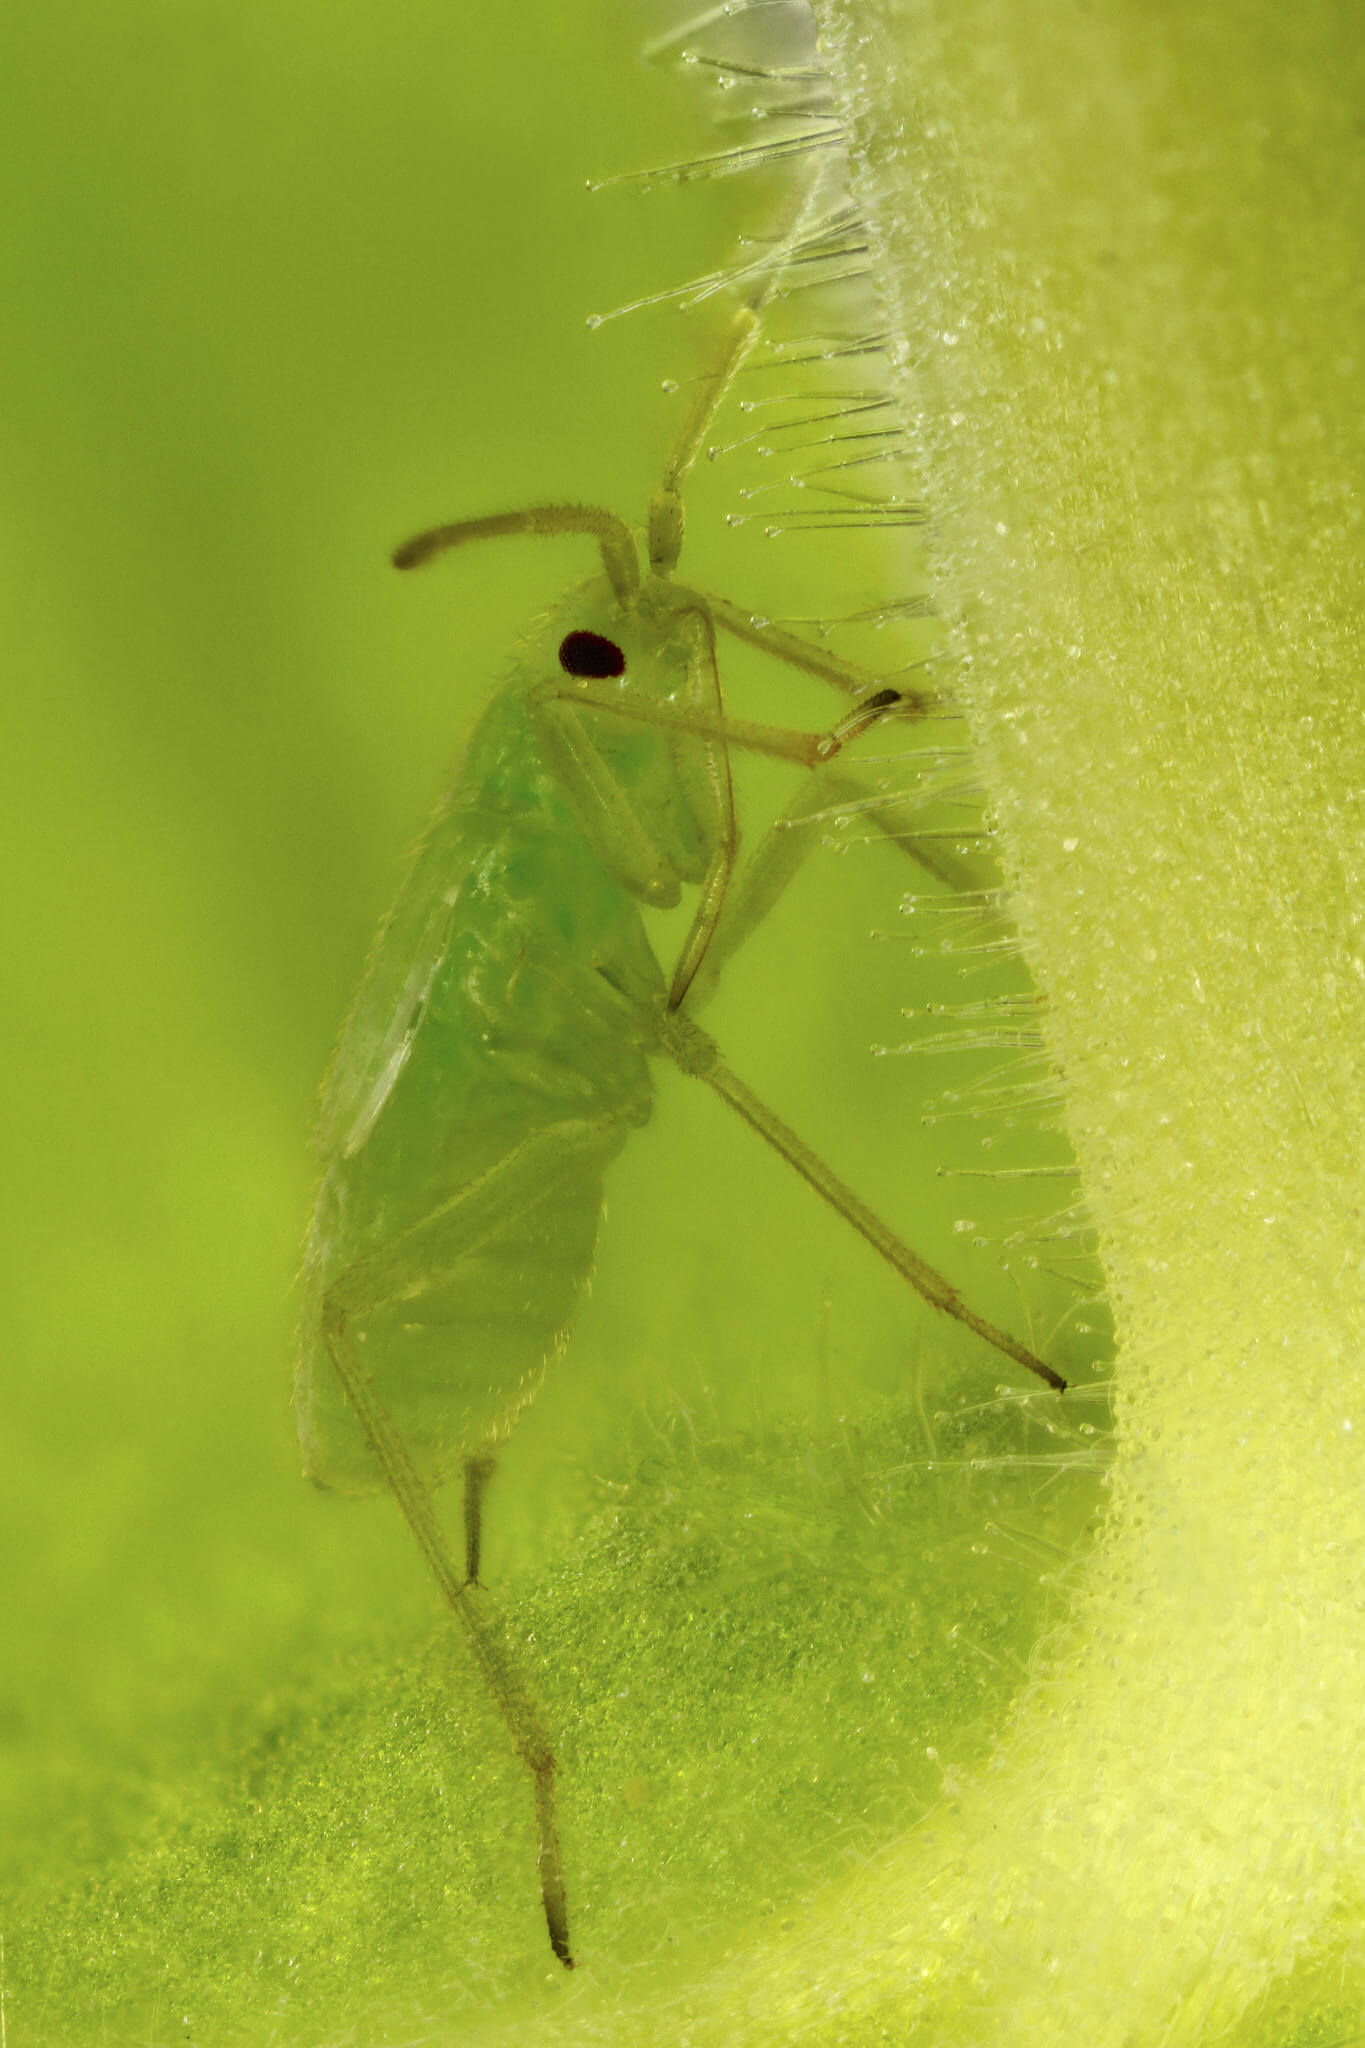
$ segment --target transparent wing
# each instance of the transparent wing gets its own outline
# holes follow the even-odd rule
[[[316,1146],[326,1157],[353,1156],[363,1146],[406,1064],[429,994],[449,949],[461,885],[468,875],[469,852],[467,822],[443,806],[417,848],[409,874],[378,934],[352,1010],[343,1030],[323,1093],[316,1138]]]

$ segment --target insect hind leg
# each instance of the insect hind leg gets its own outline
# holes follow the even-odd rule
[[[569,1939],[566,1880],[556,1821],[555,1779],[557,1763],[541,1713],[505,1641],[503,1630],[483,1591],[460,1574],[429,1490],[414,1466],[347,1334],[345,1310],[330,1303],[323,1315],[328,1353],[385,1477],[449,1607],[461,1625],[481,1675],[533,1783],[537,1839],[537,1862],[548,1935],[554,1954],[567,1969],[575,1967]]]
[[[566,1881],[556,1822],[556,1757],[541,1711],[512,1651],[487,1593],[477,1583],[482,1494],[493,1463],[485,1451],[466,1460],[465,1560],[462,1572],[437,1512],[433,1491],[386,1406],[357,1340],[357,1325],[386,1304],[412,1301],[459,1262],[549,1198],[582,1195],[584,1181],[600,1195],[600,1171],[624,1139],[626,1125],[614,1118],[557,1123],[531,1135],[482,1177],[338,1273],[325,1294],[321,1320],[325,1350],[376,1463],[436,1581],[439,1591],[465,1633],[475,1664],[533,1785],[540,1884],[549,1940],[559,1962],[571,1968]]]
[[[567,1969],[575,1967],[569,1940],[566,1881],[556,1822],[555,1777],[558,1765],[540,1711],[514,1659],[486,1595],[461,1575],[436,1512],[431,1493],[414,1466],[347,1334],[345,1310],[331,1303],[323,1314],[328,1353],[387,1481],[449,1607],[460,1622],[480,1673],[533,1783],[537,1838],[537,1862],[548,1935],[554,1954]]]
[[[481,1588],[480,1572],[484,1492],[496,1468],[496,1460],[492,1455],[486,1454],[465,1460],[464,1471],[464,1497],[463,1510],[465,1545],[465,1573],[467,1586]]]

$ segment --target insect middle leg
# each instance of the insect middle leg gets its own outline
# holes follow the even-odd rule
[[[919,1256],[903,1238],[882,1221],[824,1161],[725,1064],[714,1041],[682,1013],[664,1012],[657,1025],[664,1049],[683,1072],[711,1087],[929,1305],[956,1320],[1001,1353],[1030,1371],[1059,1393],[1067,1390],[1066,1380],[1021,1342],[968,1307],[949,1280]]]
[[[532,703],[545,757],[553,766],[600,860],[649,901],[647,861],[660,865],[655,848],[626,791],[611,774],[594,745],[581,713],[586,709],[636,721],[667,731],[718,740],[815,769],[836,756],[845,740],[900,703],[894,691],[881,703],[876,694],[823,736],[732,719],[720,713],[620,690],[607,693],[583,683],[547,684]],[[717,914],[707,912],[704,926],[695,919],[668,997],[653,1020],[663,1048],[684,1071],[708,1082],[927,1303],[953,1318],[1060,1392],[1067,1382],[1021,1342],[970,1310],[952,1285],[868,1208],[851,1189],[722,1063],[716,1045],[681,1013],[682,964],[695,974],[717,924]]]
[[[628,789],[613,775],[596,746],[584,717],[585,711],[652,727],[668,737],[703,742],[704,780],[693,777],[693,804],[706,819],[714,851],[703,880],[699,905],[672,979],[669,1007],[678,1008],[719,923],[738,844],[726,750],[732,746],[810,769],[834,758],[845,744],[901,700],[895,691],[876,693],[823,733],[735,718],[723,709],[710,618],[689,608],[679,617],[696,628],[686,701],[679,703],[620,686],[608,691],[584,681],[547,683],[528,700],[543,756],[553,769],[599,861],[628,888],[646,902],[676,902],[678,893],[647,822],[639,815]]]
[[[810,1147],[724,1064],[714,1043],[692,1023],[671,995],[661,1032],[666,1049],[682,1069],[705,1081],[930,1305],[964,1325],[1004,1355],[1021,1364],[1060,1393],[1067,1382],[1023,1344],[982,1317],[962,1301],[956,1289],[880,1219]],[[804,785],[795,803],[760,844],[735,893],[698,947],[696,925],[686,941],[672,985],[686,996],[704,962],[706,974],[698,996],[710,994],[722,968],[774,907],[810,849],[808,810],[850,788],[837,769],[817,769]]]
[[[833,685],[847,694],[859,699],[895,680],[884,673],[847,660],[771,622],[759,623],[761,616],[716,593],[692,586],[674,585],[680,598],[691,598],[708,612],[717,625],[734,637],[793,668]],[[894,684],[903,706],[921,717],[942,714],[948,707],[935,692]]]
[[[726,868],[719,889],[706,890],[680,955],[658,1025],[664,1048],[683,1070],[706,1082],[931,1306],[951,1317],[1061,1393],[1068,1383],[1025,1345],[969,1308],[952,1285],[882,1221],[812,1149],[723,1063],[713,1042],[682,1014],[682,1003],[718,932],[725,935],[724,898],[736,843],[732,829],[725,843]],[[581,703],[671,729],[719,739],[788,760],[802,760],[814,773],[790,815],[794,822],[802,816],[801,806],[829,775],[829,789],[840,786],[829,766],[846,740],[902,704],[896,692],[874,693],[827,734],[819,736],[731,720],[694,702],[685,708],[649,700],[623,704],[623,695],[594,701],[580,689],[571,693]],[[785,860],[774,851],[765,871],[762,846],[754,884],[734,908],[733,935],[725,941],[725,951],[732,954],[774,905],[802,859],[804,848]],[[562,707],[586,747],[592,744],[579,719]],[[626,794],[614,783],[612,803],[629,810]],[[766,844],[775,850],[776,829]]]
[[[918,804],[913,794],[881,793],[870,789],[853,771],[839,764],[817,768],[803,780],[793,798],[752,849],[728,891],[704,947],[697,951],[684,980],[682,954],[673,981],[694,1011],[712,995],[723,969],[776,907],[818,843],[820,824],[843,810],[865,810],[887,839],[929,876],[949,889],[964,891],[980,885],[963,861],[939,846],[923,847],[914,841],[909,828]]]

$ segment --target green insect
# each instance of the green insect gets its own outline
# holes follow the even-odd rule
[[[567,592],[483,714],[379,939],[329,1073],[318,1134],[325,1165],[305,1253],[306,1303],[294,1401],[306,1473],[347,1492],[389,1488],[457,1619],[534,1787],[541,1889],[553,1953],[572,1967],[564,1870],[556,1832],[553,1744],[479,1579],[482,1495],[496,1449],[564,1346],[593,1270],[606,1167],[651,1113],[651,1059],[666,1058],[722,1096],[922,1297],[1060,1391],[1066,1382],[1022,1344],[977,1315],[734,1075],[689,1010],[788,883],[809,837],[790,825],[851,790],[836,756],[871,726],[943,713],[931,694],[884,687],[879,679],[674,578],[683,538],[682,482],[756,324],[748,312],[736,319],[721,367],[706,381],[648,513],[644,570],[630,525],[609,511],[558,504],[444,526],[408,542],[394,558],[406,570],[464,542],[514,535],[591,537],[601,552],[601,573]],[[824,734],[734,719],[724,706],[715,650],[719,630],[844,690],[853,707]],[[805,770],[802,795],[735,878],[738,841],[729,765],[731,749],[753,750]],[[686,886],[699,894],[679,957],[666,974],[650,944],[641,910],[677,905]],[[435,1489],[457,1471],[464,1479],[464,1558],[458,1561],[435,1510]]]

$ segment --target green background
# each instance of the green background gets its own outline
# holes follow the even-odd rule
[[[4,656],[5,1180],[3,1807],[9,2040],[331,2039],[356,2012],[382,2009],[366,2039],[503,1998],[553,1998],[525,1840],[525,1795],[391,1510],[320,1498],[298,1480],[288,1403],[293,1274],[314,1171],[306,1136],[331,1041],[408,845],[519,632],[578,569],[554,550],[492,549],[418,585],[387,570],[391,544],[430,520],[566,497],[641,511],[670,437],[665,377],[694,376],[715,329],[666,307],[590,333],[586,316],[714,267],[763,196],[730,186],[588,196],[587,179],[713,146],[693,98],[635,57],[644,25],[629,9],[128,5],[11,10],[0,30],[5,180]],[[570,1746],[567,1841],[597,1955],[630,1964],[786,1906],[806,1880],[912,1818],[939,1787],[935,1734],[971,1753],[1018,1676],[1053,1568],[1094,1505],[1093,1449],[1070,1425],[1048,1473],[992,1359],[946,1364],[943,1336],[712,1106],[673,1083],[614,1186],[600,1282],[576,1349],[506,1456],[489,1533],[492,1576],[521,1595],[546,1652],[546,1699]],[[960,1157],[960,1136],[919,1132],[923,1071],[867,1052],[904,1036],[908,952],[866,942],[906,884],[897,855],[880,848],[824,865],[714,1013],[734,1063],[1003,1319],[1018,1305],[1012,1285],[964,1254],[931,1163]],[[772,571],[723,526],[711,480],[692,566],[805,590],[810,553]],[[979,1541],[990,1515],[1015,1517],[1007,1559]],[[805,684],[772,715],[828,716]],[[875,596],[883,566],[870,548],[850,573]],[[781,784],[744,782],[758,814]],[[972,1478],[970,1452],[1008,1460]]]

